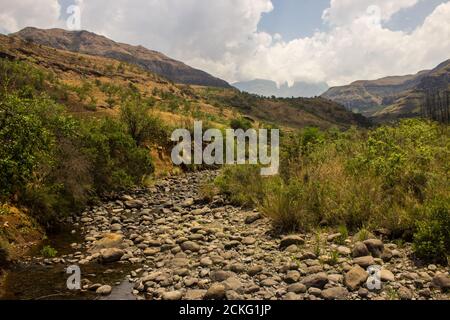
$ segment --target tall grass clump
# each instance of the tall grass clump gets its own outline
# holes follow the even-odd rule
[[[432,256],[448,254],[448,229],[449,191],[450,141],[448,127],[424,120],[414,119],[402,121],[395,125],[387,125],[368,131],[353,129],[343,132],[332,130],[325,132],[315,129],[307,129],[294,133],[284,133],[281,140],[281,166],[279,176],[265,179],[260,178],[257,171],[249,167],[227,168],[219,179],[221,190],[235,198],[259,207],[273,222],[275,228],[285,231],[314,229],[318,226],[341,227],[353,232],[363,229],[388,228],[395,237],[411,240],[414,235],[418,255],[425,256],[428,251]],[[440,209],[436,209],[436,201]]]

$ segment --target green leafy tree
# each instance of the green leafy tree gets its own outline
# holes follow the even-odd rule
[[[121,120],[125,125],[129,133],[138,146],[143,146],[145,142],[153,143],[154,142],[163,142],[167,140],[167,136],[166,131],[160,120],[155,116],[150,115],[150,107],[145,104],[141,104],[139,100],[133,99],[127,101],[121,106],[120,115]]]

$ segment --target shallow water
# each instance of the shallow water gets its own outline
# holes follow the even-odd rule
[[[88,279],[93,284],[107,284],[112,286],[113,290],[110,296],[104,297],[99,297],[92,291],[84,291],[86,292],[68,290],[66,284],[67,280],[70,275],[66,273],[66,268],[73,264],[69,262],[47,265],[43,263],[29,262],[18,262],[11,266],[7,273],[4,285],[4,294],[0,299],[13,300],[71,300],[76,299],[80,300],[91,299],[114,300],[133,300],[136,298],[132,295],[133,285],[125,277],[133,270],[139,268],[139,266],[119,263],[105,265],[97,263],[80,266],[82,279]],[[64,230],[64,231],[50,237],[42,245],[32,249],[29,254],[32,256],[40,256],[40,250],[44,245],[48,245],[54,248],[58,251],[58,257],[62,255],[72,254],[77,251],[70,246],[71,243],[80,243],[82,238],[78,233],[72,234],[70,230]]]

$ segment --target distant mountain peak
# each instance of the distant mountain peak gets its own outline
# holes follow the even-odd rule
[[[40,29],[33,27],[27,27],[11,36],[16,36],[35,43],[51,47],[58,49],[106,57],[137,65],[144,69],[160,75],[174,82],[191,85],[196,85],[227,88],[231,87],[228,83],[205,72],[191,67],[182,62],[170,58],[159,52],[145,48],[142,45],[134,46],[122,43],[116,42],[106,37],[86,30],[76,31],[69,31],[62,29]]]
[[[255,79],[253,80],[233,83],[233,86],[239,89],[239,90],[268,97],[273,96],[285,98],[296,97],[312,97],[320,95],[324,92],[329,88],[327,84],[323,82],[319,83],[296,82],[290,87],[286,81],[283,85],[278,85],[275,81],[264,79]]]

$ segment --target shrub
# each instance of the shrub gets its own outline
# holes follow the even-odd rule
[[[129,133],[133,138],[138,146],[142,146],[145,142],[152,143],[160,142],[159,143],[168,141],[168,134],[160,119],[150,114],[150,106],[142,103],[142,105],[138,99],[129,99],[121,107],[120,112],[121,120],[125,125]]]
[[[17,200],[19,204],[26,205],[41,224],[50,228],[66,215],[78,211],[92,199],[104,192],[139,185],[147,175],[153,173],[153,166],[149,151],[137,145],[132,136],[128,133],[126,125],[117,120],[111,119],[77,121],[66,113],[63,108],[45,96],[40,96],[30,99],[21,97],[16,94],[6,94],[0,100],[0,197]]]
[[[57,253],[58,253],[56,249],[55,249],[50,246],[47,245],[43,247],[40,252],[43,257],[48,258],[52,258],[56,257]]]
[[[417,229],[414,235],[414,241],[413,245],[416,256],[425,260],[433,260],[446,261],[446,257],[450,254],[450,198],[444,199],[446,200],[438,199],[433,201],[422,210],[422,218],[423,220],[417,223]]]
[[[258,166],[244,165],[238,165],[232,166],[225,167],[222,173],[215,181],[216,186],[219,188],[220,192],[229,196],[231,201],[235,204],[246,206],[255,206],[263,200],[264,192],[263,179],[260,174],[260,169]]]
[[[82,124],[81,147],[91,162],[90,175],[92,176],[94,189],[99,193],[111,190],[121,189],[140,184],[144,177],[149,174],[153,173],[154,169],[152,161],[149,152],[145,149],[138,147],[132,137],[127,132],[125,125],[114,119],[107,118],[99,120],[87,121]]]
[[[59,129],[60,121],[57,106],[49,100],[45,98],[33,99],[25,99],[21,98],[16,95],[7,95],[0,102],[0,196],[6,196],[11,195],[23,190],[24,186],[33,178],[33,174],[39,165],[44,162],[47,162],[55,143],[55,137],[52,133],[53,129],[62,134],[67,127],[63,125]]]
[[[16,91],[19,96],[25,98],[31,98],[38,95],[43,91],[46,84],[46,80],[50,80],[51,76],[36,68],[23,62],[14,61],[10,61],[6,59],[0,59],[0,82],[2,85],[2,94],[6,94],[9,92]]]
[[[252,128],[252,123],[248,120],[242,117],[240,118],[232,119],[230,122],[230,127],[235,130],[241,129],[245,131]]]
[[[265,184],[264,198],[260,207],[260,210],[267,216],[271,218],[276,229],[289,232],[292,231],[306,231],[313,225],[320,221],[314,221],[314,216],[309,214],[303,203],[304,200],[307,196],[303,187],[300,182],[294,181],[286,184],[280,179],[275,179]]]

